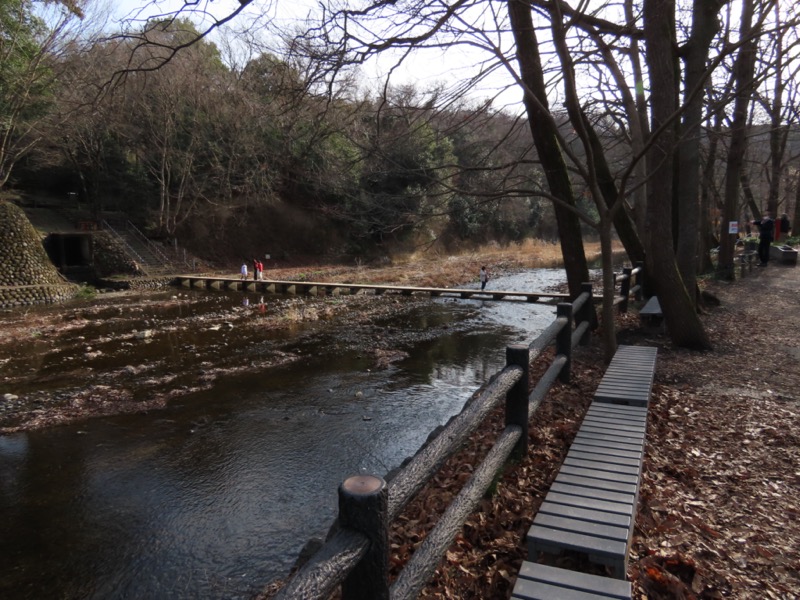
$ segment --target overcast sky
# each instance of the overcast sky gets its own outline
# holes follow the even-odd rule
[[[486,56],[463,46],[443,51],[428,50],[404,62],[404,66],[395,73],[392,80],[396,84],[413,83],[422,89],[441,81],[449,85],[460,80],[465,80],[476,72],[476,63]],[[217,18],[222,18],[234,12],[239,6],[238,0],[201,0],[188,6],[183,0],[123,0],[111,3],[113,19],[118,23],[124,19],[146,20],[153,16],[170,14],[182,7],[192,10],[192,19],[197,21],[205,11]],[[317,0],[252,1],[230,24],[234,29],[242,27],[258,18],[268,17],[276,21],[282,30],[290,30],[293,23],[298,22],[317,6]],[[382,84],[382,77],[394,63],[394,58],[388,57],[365,66],[362,73],[364,86],[373,89]],[[503,95],[500,102],[520,108],[521,90],[515,89]],[[490,96],[498,85],[498,77],[484,89],[475,89],[471,95],[476,101]],[[502,81],[507,84],[509,76],[504,74]]]

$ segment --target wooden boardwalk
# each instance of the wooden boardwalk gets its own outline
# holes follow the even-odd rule
[[[554,303],[569,301],[569,295],[564,293],[528,292],[505,290],[488,290],[460,288],[415,287],[392,285],[319,282],[303,281],[259,280],[208,276],[180,275],[175,277],[173,284],[184,287],[198,289],[209,289],[296,295],[312,295],[317,296],[367,294],[382,295],[386,293],[394,293],[404,295],[427,295],[431,297],[449,297],[465,299]]]

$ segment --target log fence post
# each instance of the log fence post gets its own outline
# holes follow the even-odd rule
[[[578,310],[574,316],[576,328],[580,323],[587,322],[589,325],[580,340],[580,345],[588,345],[591,339],[591,330],[595,329],[598,325],[597,315],[595,311],[593,293],[593,286],[591,282],[585,282],[581,284],[581,294],[588,293],[588,298],[584,304]]]
[[[388,486],[382,478],[370,475],[357,475],[347,479],[339,486],[339,522],[342,527],[357,531],[366,536],[370,543],[366,554],[345,579],[342,584],[342,600],[390,600],[388,577],[389,553]]]
[[[512,452],[511,457],[516,460],[521,459],[527,455],[528,447],[528,434],[529,406],[528,397],[530,366],[530,348],[526,345],[514,345],[506,347],[506,366],[520,366],[523,371],[523,375],[511,388],[506,394],[505,425],[517,425],[521,427],[523,433]]]
[[[642,301],[644,296],[645,274],[645,265],[643,261],[638,261],[635,265],[638,270],[636,278],[637,288],[635,294],[635,301]]]
[[[566,317],[567,322],[558,333],[556,337],[556,355],[565,355],[566,361],[559,375],[559,380],[567,384],[570,380],[571,358],[572,350],[573,308],[571,303],[559,303],[557,306],[557,318]]]
[[[623,277],[621,283],[621,294],[622,300],[619,306],[619,312],[623,314],[627,313],[628,307],[633,267],[623,267]]]

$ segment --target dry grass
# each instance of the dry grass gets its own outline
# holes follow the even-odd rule
[[[378,283],[425,287],[450,287],[477,281],[480,267],[485,264],[491,276],[497,276],[504,273],[535,268],[557,268],[563,265],[560,245],[539,240],[527,240],[523,243],[503,246],[495,244],[455,255],[447,255],[434,251],[420,251],[407,255],[394,257],[381,265],[341,265],[321,265],[310,267],[285,267],[268,265],[265,275],[267,279],[301,280],[308,281],[338,281],[346,283]],[[600,255],[599,242],[585,243],[587,257],[590,262],[598,260]]]

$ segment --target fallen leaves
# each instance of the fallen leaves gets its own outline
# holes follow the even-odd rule
[[[629,571],[636,600],[742,598],[775,598],[797,600],[800,587],[800,467],[800,405],[784,399],[800,397],[800,379],[796,375],[765,384],[774,372],[797,373],[796,364],[774,365],[774,347],[781,344],[782,318],[791,319],[799,311],[797,296],[776,291],[769,296],[785,306],[766,316],[762,298],[747,286],[760,283],[754,278],[715,292],[724,299],[723,306],[705,317],[716,337],[716,352],[698,353],[673,349],[666,338],[639,338],[638,322],[630,315],[620,316],[620,343],[647,343],[661,346],[648,425],[647,449]],[[577,359],[572,383],[555,387],[533,420],[529,457],[506,472],[496,490],[470,518],[421,598],[492,599],[509,598],[520,563],[526,558],[525,534],[556,473],[602,373],[597,355]],[[479,460],[479,453],[468,450],[466,455],[453,458],[437,482],[446,486],[459,460]],[[476,435],[485,446],[498,429],[484,426]],[[418,499],[405,510],[412,514],[427,502]],[[573,569],[568,556],[555,562]],[[425,526],[432,527],[436,518],[429,515]]]

